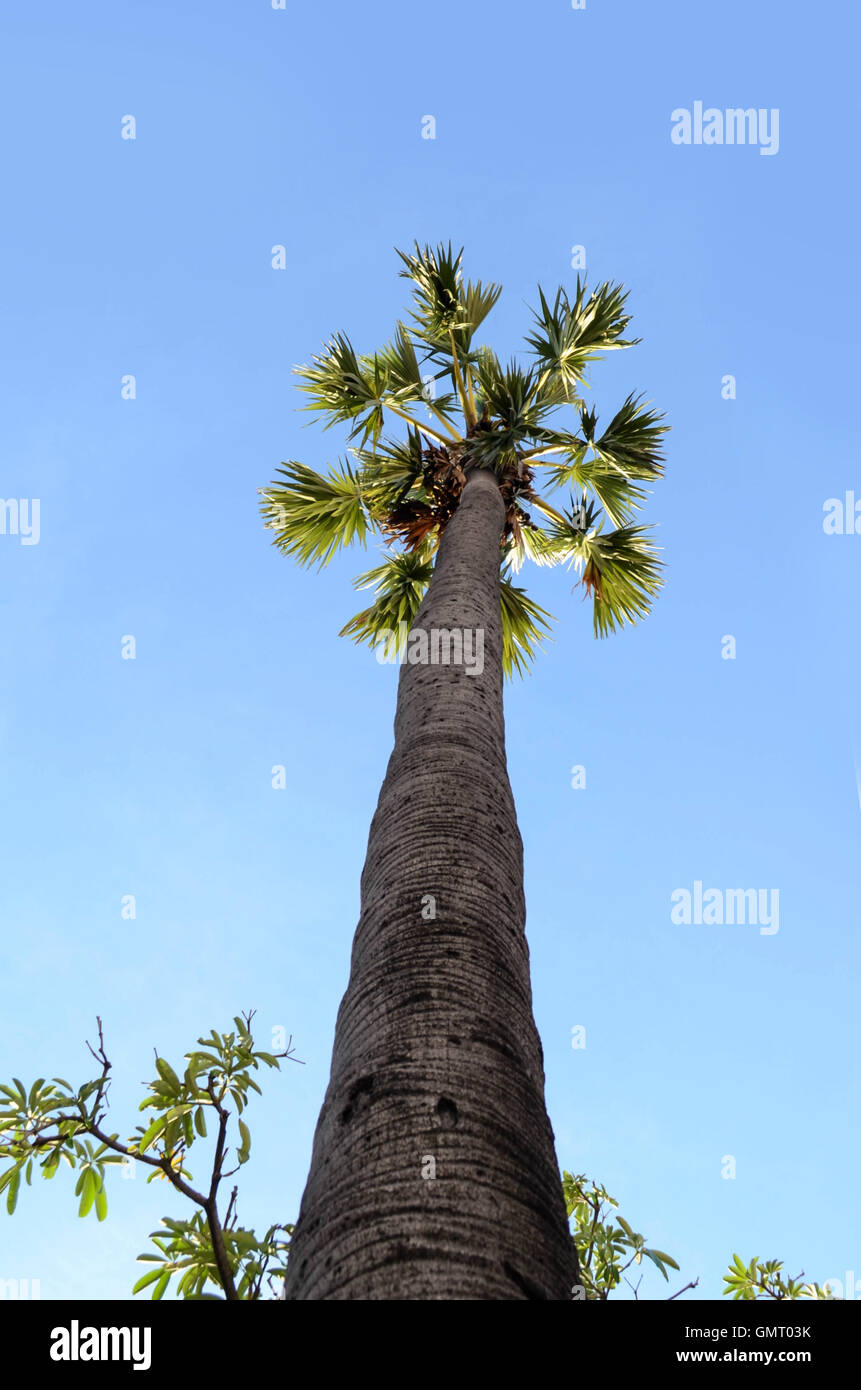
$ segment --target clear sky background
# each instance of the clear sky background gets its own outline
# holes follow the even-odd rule
[[[647,506],[667,562],[667,588],[645,625],[599,643],[568,572],[526,569],[528,591],[560,620],[532,676],[507,688],[507,751],[523,836],[534,1000],[560,1165],[604,1182],[629,1220],[682,1266],[670,1290],[653,1270],[640,1295],[658,1297],[699,1276],[695,1297],[717,1298],[730,1255],[775,1257],[821,1281],[861,1269],[858,987],[859,969],[858,611],[861,536],[824,534],[823,502],[861,488],[857,418],[857,16],[842,3],[597,0],[418,5],[206,0],[47,4],[5,6],[0,61],[3,188],[0,497],[41,499],[39,544],[0,534],[0,912],[3,983],[0,1076],[89,1078],[97,1013],[114,1067],[111,1118],[123,1133],[134,1125],[156,1045],[175,1065],[198,1034],[256,1007],[262,1045],[283,1025],[306,1064],[270,1074],[252,1107],[253,1157],[241,1176],[240,1219],[259,1228],[296,1217],[328,1074],[335,1015],[347,978],[367,832],[390,750],[396,673],[336,634],[364,601],[350,586],[376,553],[348,552],[321,575],[301,571],[272,548],[257,515],[257,491],[289,457],[320,467],[344,451],[344,436],[307,424],[290,370],[338,329],[368,352],[386,339],[409,294],[392,247],[449,238],[466,249],[466,273],[505,285],[484,335],[503,356],[518,350],[541,285],[572,287],[571,246],[585,246],[589,280],[622,279],[642,345],[594,368],[594,399],[605,422],[630,390],[644,391],[671,421],[667,474]],[[78,1220],[69,1173],[23,1191],[13,1219],[0,1212],[0,1278],[40,1279],[42,1298],[129,1296],[149,1230],[187,1206],[160,1184],[111,1176],[108,1221]],[[703,105],[780,109],[779,149],[672,144],[671,111]],[[674,925],[669,897],[699,879],[706,887],[779,889],[780,927]],[[122,920],[122,895],[136,895],[137,920]],[[572,765],[586,766],[586,790],[571,789]],[[137,399],[121,399],[123,375],[135,374]],[[287,789],[272,789],[273,765],[287,766]],[[121,659],[123,636],[136,637],[136,660]],[[724,375],[736,376],[736,400],[721,397]],[[724,636],[736,637],[736,660],[721,659]],[[436,139],[421,138],[423,116],[436,117]]]

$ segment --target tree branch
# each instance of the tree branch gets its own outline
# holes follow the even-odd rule
[[[672,1301],[688,1290],[697,1287],[699,1281],[699,1277],[693,1281],[688,1283],[676,1293],[670,1296],[667,1301]]]

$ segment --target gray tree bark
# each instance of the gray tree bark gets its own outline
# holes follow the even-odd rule
[[[532,1014],[520,837],[505,759],[502,691],[499,548],[505,508],[492,472],[472,471],[454,516],[443,534],[433,577],[412,629],[467,629],[484,632],[484,669],[470,676],[462,664],[404,664],[399,679],[394,746],[370,832],[349,983],[338,1013],[330,1080],[315,1134],[310,1171],[291,1247],[285,1293],[287,1299],[507,1300],[570,1299],[577,1276],[576,1254],[567,1224],[551,1126],[545,1109],[542,1049]]]

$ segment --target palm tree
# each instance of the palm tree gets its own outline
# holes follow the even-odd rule
[[[416,245],[412,254],[398,253],[414,292],[410,325],[398,321],[392,340],[372,355],[362,355],[339,333],[299,373],[312,410],[327,423],[348,425],[352,456],[323,476],[298,461],[285,464],[262,496],[261,511],[279,549],[305,565],[325,565],[342,547],[375,532],[388,547],[382,562],[355,581],[358,588],[374,588],[373,603],[348,621],[342,633],[376,647],[378,658],[400,661],[394,747],[370,830],[348,986],[338,1013],[330,1079],[316,1130],[310,1171],[291,1247],[285,1297],[295,1299],[571,1299],[578,1272],[544,1097],[543,1055],[532,1012],[520,838],[505,760],[502,674],[523,673],[549,629],[549,614],[512,581],[524,561],[576,567],[600,637],[645,615],[661,583],[660,562],[645,527],[633,523],[648,482],[662,473],[661,418],[630,395],[602,434],[580,395],[588,365],[606,351],[628,347],[624,291],[608,282],[588,294],[579,281],[573,299],[558,289],[552,305],[540,290],[528,365],[504,364],[474,336],[500,295],[500,286],[463,283],[462,254]],[[536,488],[569,490],[570,506],[554,507]],[[555,427],[561,408],[578,413],[578,433]]]

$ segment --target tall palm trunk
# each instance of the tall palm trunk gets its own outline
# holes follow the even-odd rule
[[[403,664],[400,675],[393,751],[370,831],[350,978],[337,1020],[330,1082],[317,1125],[310,1171],[292,1244],[286,1283],[287,1299],[569,1299],[578,1272],[567,1225],[551,1127],[545,1110],[542,1050],[532,1014],[522,877],[522,846],[506,767],[502,699],[499,545],[505,510],[493,472],[472,471],[455,514],[443,535],[434,574],[412,630],[458,629],[484,632],[484,667],[480,676],[454,664]]]

